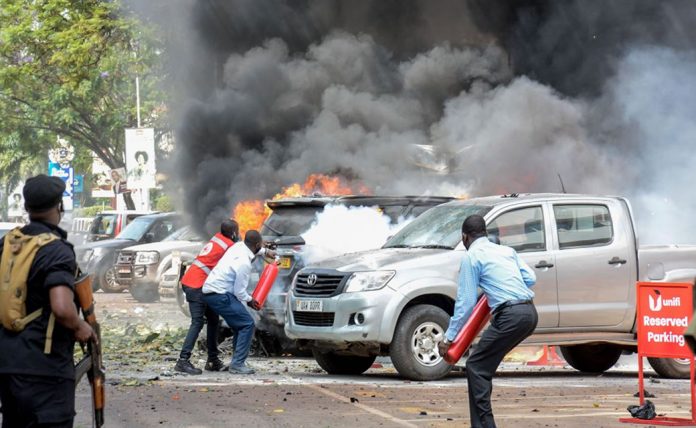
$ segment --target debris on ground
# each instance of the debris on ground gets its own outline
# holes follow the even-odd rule
[[[654,419],[657,415],[656,413],[654,404],[650,400],[646,400],[643,405],[631,405],[626,408],[634,418],[648,420]]]
[[[647,390],[644,389],[643,392],[644,397],[649,398],[656,398],[656,396],[652,393]],[[633,397],[639,397],[640,395],[640,391],[634,394]]]

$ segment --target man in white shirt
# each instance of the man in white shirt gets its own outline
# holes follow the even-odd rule
[[[202,288],[203,298],[208,307],[223,318],[235,333],[234,342],[234,353],[229,368],[230,373],[247,374],[254,374],[254,370],[245,365],[253,337],[255,324],[252,317],[244,306],[245,304],[258,312],[260,305],[247,292],[252,262],[257,254],[261,252],[263,245],[262,237],[258,231],[252,230],[246,233],[244,243],[235,245],[228,250],[208,276]]]

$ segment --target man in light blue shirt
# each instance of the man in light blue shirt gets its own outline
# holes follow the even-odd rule
[[[489,242],[487,235],[485,221],[480,215],[473,215],[466,218],[462,226],[462,238],[467,251],[461,264],[457,297],[453,314],[444,341],[439,348],[442,356],[472,313],[478,297],[478,286],[482,289],[488,300],[492,313],[491,325],[485,330],[466,362],[471,423],[473,428],[492,428],[496,426],[494,421],[490,400],[492,389],[492,378],[505,355],[533,332],[537,324],[538,316],[532,301],[534,294],[530,287],[536,283],[536,276],[527,264],[519,258],[514,249]]]
[[[247,292],[252,262],[256,255],[261,252],[263,244],[262,238],[258,231],[252,230],[246,233],[244,243],[237,244],[227,251],[208,276],[202,288],[204,300],[211,310],[221,316],[235,333],[234,342],[234,353],[229,368],[230,373],[245,374],[253,374],[254,370],[245,364],[253,337],[255,325],[253,319],[244,306],[245,304],[258,312],[260,305]]]

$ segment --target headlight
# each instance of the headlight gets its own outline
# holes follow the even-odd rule
[[[378,290],[384,287],[393,277],[395,275],[395,271],[374,271],[370,272],[357,272],[353,274],[347,283],[346,292],[357,292],[374,290]]]
[[[92,257],[94,252],[94,250],[92,249],[89,249],[85,250],[80,259],[80,262],[83,263],[88,263]]]
[[[154,264],[159,261],[159,253],[156,251],[140,251],[136,253],[135,262],[136,265],[143,265]]]

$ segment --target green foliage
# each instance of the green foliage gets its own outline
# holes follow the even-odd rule
[[[33,158],[45,159],[48,148],[54,144],[58,136],[67,139],[76,149],[78,163],[87,164],[89,153],[94,152],[112,168],[124,166],[124,127],[136,127],[135,77],[140,76],[143,126],[161,126],[164,96],[157,88],[164,73],[158,67],[159,44],[153,34],[124,13],[117,2],[106,2],[99,0],[0,0],[0,114],[3,119],[0,123],[0,151],[4,156],[7,146],[20,145],[16,151]]]
[[[74,217],[92,217],[96,216],[99,212],[104,211],[106,208],[100,205],[98,206],[94,206],[86,207],[78,209],[73,213]],[[111,209],[107,205],[106,209]]]
[[[155,203],[155,210],[163,212],[169,212],[174,211],[174,206],[172,202],[170,197],[166,194],[162,194],[156,198]]]

